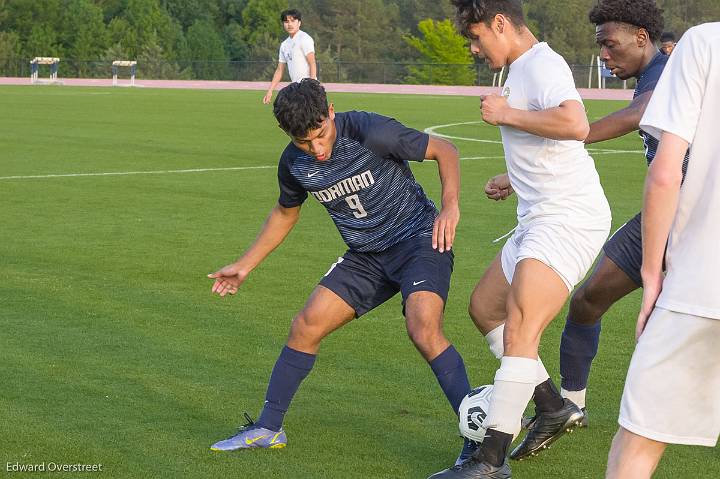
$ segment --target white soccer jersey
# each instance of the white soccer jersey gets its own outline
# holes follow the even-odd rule
[[[680,192],[678,208],[670,234],[666,256],[667,272],[657,306],[668,310],[720,320],[720,289],[717,282],[720,269],[720,255],[717,250],[720,239],[720,145],[718,138],[720,119],[720,23],[707,23],[690,29],[683,36],[670,58],[640,124],[641,128],[657,138],[665,131],[677,135],[690,143],[690,157],[687,174]]]
[[[287,64],[290,77],[292,82],[298,82],[305,78],[310,77],[310,66],[306,58],[309,53],[314,53],[314,42],[311,36],[301,30],[299,30],[294,37],[289,37],[282,42],[279,51],[279,62]]]
[[[528,225],[536,222],[551,222],[581,224],[593,224],[607,221],[610,216],[610,210],[593,161],[580,141],[562,141],[543,138],[511,127],[503,126],[501,132],[510,182],[518,197],[517,215],[520,226]],[[512,63],[503,91],[511,107],[532,112],[556,107],[566,100],[575,100],[582,103],[570,70],[564,59],[543,42],[536,44]]]

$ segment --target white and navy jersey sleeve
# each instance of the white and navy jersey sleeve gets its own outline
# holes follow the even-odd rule
[[[373,113],[357,112],[361,115],[367,115],[368,129],[364,144],[368,148],[383,158],[400,162],[407,161],[424,161],[429,140],[429,135],[414,129],[407,127],[394,119]]]
[[[285,208],[291,208],[299,206],[306,200],[308,193],[292,174],[290,168],[293,156],[293,150],[300,151],[291,144],[285,150],[282,155],[278,167],[278,180],[280,193],[278,203]]]

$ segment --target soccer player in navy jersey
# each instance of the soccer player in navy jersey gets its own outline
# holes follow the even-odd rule
[[[658,140],[640,128],[639,124],[669,57],[659,51],[655,44],[663,29],[662,12],[653,0],[600,0],[589,13],[590,21],[596,25],[596,37],[600,50],[600,58],[617,77],[624,80],[636,77],[637,83],[632,102],[627,106],[591,124],[586,144],[613,139],[638,130],[644,145],[647,164],[651,164],[657,152]],[[641,215],[638,213],[613,234],[604,246],[593,272],[572,296],[560,347],[561,395],[582,408],[584,415],[582,425],[587,426],[586,403],[586,391],[591,365],[598,349],[602,316],[614,303],[642,286],[641,271],[642,251]],[[546,441],[559,432],[559,421],[550,424],[546,416],[553,415],[551,411],[544,414],[538,414],[530,420],[527,446],[522,452],[528,454],[539,452]],[[683,164],[683,175],[687,169],[688,151]]]
[[[328,103],[324,89],[317,80],[305,79],[282,89],[274,103],[274,115],[291,140],[281,156],[278,169],[280,196],[256,240],[238,260],[208,276],[214,280],[212,292],[222,296],[235,294],[247,277],[284,239],[298,220],[301,206],[310,194],[326,208],[349,249],[330,268],[292,323],[287,343],[276,362],[268,385],[265,403],[257,423],[249,424],[236,435],[213,445],[212,450],[232,450],[252,447],[283,448],[287,441],[282,425],[284,416],[296,391],[313,366],[321,342],[328,334],[386,301],[401,292],[408,335],[420,353],[428,362],[455,413],[470,388],[463,360],[442,332],[443,312],[449,288],[454,256],[451,250],[459,217],[458,198],[460,185],[458,152],[451,143],[404,126],[395,120],[378,114],[356,111],[337,113]],[[439,213],[414,178],[407,162],[426,159],[437,161],[442,188],[442,207]]]

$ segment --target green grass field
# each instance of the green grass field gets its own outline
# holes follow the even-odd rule
[[[235,259],[252,240],[278,195],[274,165],[287,141],[258,92],[50,87],[0,87],[0,425],[0,476],[8,475],[6,463],[100,463],[105,477],[423,478],[453,462],[460,444],[455,421],[430,370],[407,339],[398,297],[326,339],[314,370],[302,386],[285,420],[290,445],[285,450],[212,453],[208,445],[233,433],[244,411],[257,415],[272,366],[283,345],[291,319],[344,246],[325,210],[311,198],[291,236],[250,278],[235,298],[211,297],[207,274]],[[468,139],[456,141],[464,159],[462,163],[462,217],[457,237],[455,274],[446,313],[446,333],[464,357],[474,386],[491,382],[498,365],[466,314],[471,288],[502,245],[491,241],[515,226],[514,200],[493,204],[481,192],[487,177],[504,171],[501,145],[467,140],[499,140],[498,129],[477,123],[438,128],[436,132]],[[513,464],[514,478],[602,478],[634,339],[634,325],[640,297],[637,292],[617,304],[604,318],[603,337],[589,385],[590,428],[563,439],[538,459]],[[382,112],[418,129],[479,120],[478,99],[466,97],[332,94],[337,111],[360,109]],[[645,165],[638,136],[632,135],[597,147],[634,153],[597,152],[594,156],[618,227],[639,210]],[[658,478],[708,478],[720,476],[718,449],[674,447],[663,457]],[[558,351],[564,317],[558,317],[545,334],[541,352],[551,375],[558,379]],[[413,164],[416,177],[435,200],[440,190],[435,164]],[[47,177],[53,175],[251,167],[267,168],[171,173]],[[587,102],[591,120],[623,106],[615,102]]]

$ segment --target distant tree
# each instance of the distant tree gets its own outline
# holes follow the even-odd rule
[[[588,19],[588,13],[591,8],[593,0],[564,0],[560,2],[556,0],[537,0],[528,3],[527,12],[530,25],[537,28],[536,33],[541,41],[545,41],[571,64],[588,65],[590,58],[597,50],[595,43],[594,30]]]
[[[46,24],[44,25],[36,25],[31,29],[29,38],[27,40],[23,52],[25,57],[29,59],[39,56],[52,56],[61,57],[64,55],[64,51],[58,40],[56,30],[51,26]]]
[[[127,5],[122,16],[128,23],[135,39],[135,44],[125,46],[131,56],[136,56],[146,46],[154,43],[161,48],[167,58],[176,59],[176,46],[181,40],[182,30],[176,21],[160,5],[159,0],[127,0]]]
[[[161,0],[160,5],[173,17],[177,20],[184,30],[186,30],[197,21],[203,20],[214,23],[219,14],[219,6],[217,0]]]
[[[134,59],[129,56],[120,43],[116,43],[107,48],[102,57],[105,62],[109,64],[110,63],[117,60],[129,60]]]
[[[716,0],[658,0],[658,4],[664,9],[665,25],[665,30],[674,32],[678,39],[689,28],[695,25],[702,23],[720,20],[720,1]]]
[[[248,58],[250,48],[245,39],[244,32],[242,26],[237,23],[233,20],[223,29],[223,37],[227,56],[233,61],[241,61]]]
[[[252,47],[257,44],[265,45],[268,39],[272,39],[272,43],[276,43],[275,50],[279,47],[279,43],[285,35],[280,19],[280,12],[288,8],[288,0],[249,0],[242,12],[242,17],[245,42]]]
[[[229,25],[231,22],[242,23],[242,13],[248,2],[248,0],[217,0],[219,13],[218,14],[218,20],[219,24],[224,26]]]
[[[408,67],[409,73],[407,79],[408,83],[456,85],[471,85],[475,83],[476,79],[472,56],[469,51],[466,39],[458,33],[452,21],[448,20],[436,21],[428,18],[418,23],[418,30],[422,33],[420,37],[409,35],[404,37],[405,41],[420,53],[423,62],[431,64],[451,64],[447,66],[426,65],[415,67]]]
[[[0,32],[0,75],[5,76],[19,76],[22,69],[21,42],[18,34],[14,32]]]
[[[221,37],[210,22],[206,20],[198,20],[188,30],[186,37],[188,51],[191,55],[188,59],[192,61],[192,68],[195,74],[195,78],[204,79],[221,79],[227,75],[227,59]]]
[[[386,69],[395,70],[390,66],[377,62],[391,62],[408,57],[413,51],[402,39],[403,29],[398,23],[399,8],[395,2],[386,2],[382,0],[300,0],[297,5],[303,13],[303,29],[313,36],[317,51],[324,52],[336,60],[333,66],[321,60],[320,75],[324,78],[330,78],[360,82],[369,82],[382,81]]]
[[[183,75],[177,63],[167,60],[161,46],[154,41],[143,46],[137,58],[138,66],[138,76],[142,78],[161,79],[170,79],[189,78],[188,74]]]
[[[125,59],[133,59],[137,57],[137,38],[135,30],[134,30],[126,19],[121,17],[116,17],[111,20],[107,28],[109,41],[113,48],[117,47],[119,51],[123,51]],[[115,58],[116,60],[121,58]]]
[[[61,39],[68,57],[79,61],[96,60],[100,58],[108,45],[108,36],[106,27],[104,23],[102,10],[88,0],[70,0],[64,12],[62,35]],[[82,61],[76,65],[78,76],[87,76],[89,72],[93,70],[92,66]]]
[[[403,31],[416,35],[420,33],[418,26],[420,22],[424,19],[442,20],[454,18],[455,10],[449,1],[406,0],[395,0],[398,7],[398,22]]]
[[[0,0],[0,28],[2,28],[7,20],[9,16],[9,12],[7,6],[7,0]]]

